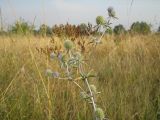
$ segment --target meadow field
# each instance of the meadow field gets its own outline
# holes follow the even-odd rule
[[[57,68],[57,63],[51,60],[41,51],[37,50],[38,48],[42,48],[49,45],[50,37],[42,37],[13,35],[9,36],[0,36],[0,120],[92,120],[92,111],[88,108],[92,107],[88,104],[80,97],[78,88],[74,86],[72,82],[68,81],[45,77],[45,71],[48,67]],[[97,99],[98,103],[103,109],[106,116],[109,120],[160,120],[160,110],[160,35],[151,34],[147,35],[133,35],[135,36],[128,35],[117,37],[113,35],[104,37],[101,44],[94,49],[94,54],[92,54],[87,62],[97,74],[96,80],[94,82],[101,94]],[[55,39],[61,43],[64,43],[61,39],[56,37]]]

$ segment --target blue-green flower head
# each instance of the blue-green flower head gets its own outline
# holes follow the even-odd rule
[[[68,49],[68,51],[72,49],[74,45],[72,41],[70,40],[65,40],[64,42],[64,46],[67,51]]]
[[[66,60],[65,55],[61,53],[59,53],[58,56],[58,60],[62,62],[65,62]]]
[[[97,26],[98,25],[104,25],[106,22],[103,16],[98,16],[96,19]]]
[[[59,78],[59,72],[53,72],[52,75],[54,78]]]
[[[116,15],[113,7],[109,7],[108,10],[108,15],[111,17],[115,17]]]
[[[62,53],[58,53],[58,57],[57,55],[58,59],[59,61],[60,59],[60,62],[63,56],[63,54]]]

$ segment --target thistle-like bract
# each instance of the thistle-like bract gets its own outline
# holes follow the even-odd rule
[[[65,40],[64,42],[64,46],[67,51],[68,49],[68,51],[72,49],[73,47],[74,46],[72,41],[70,40]]]
[[[96,19],[97,26],[98,25],[104,25],[106,22],[103,16],[98,16]]]
[[[80,92],[80,96],[84,99],[90,98],[89,97],[89,95],[88,94],[84,92]]]
[[[94,85],[90,85],[90,89],[91,87],[92,92],[96,94],[97,92],[96,86]]]
[[[96,111],[96,116],[101,120],[103,120],[105,117],[103,110],[101,108],[97,108]]]

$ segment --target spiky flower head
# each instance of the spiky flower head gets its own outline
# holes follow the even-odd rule
[[[57,56],[59,61],[61,65],[61,68],[66,67],[65,61],[66,63],[66,60],[67,62],[66,57],[63,53],[59,53],[58,56]]]
[[[59,78],[59,72],[53,72],[52,75],[54,78]]]
[[[61,61],[63,57],[63,54],[62,53],[58,53],[57,57],[59,61]]]
[[[64,42],[64,46],[67,51],[68,49],[68,51],[72,49],[73,47],[74,46],[72,41],[70,40],[65,40]]]
[[[104,25],[106,22],[103,16],[98,16],[96,19],[97,26],[98,25]]]
[[[103,120],[105,117],[103,110],[101,108],[97,108],[96,111],[96,116],[101,120]]]
[[[111,17],[115,17],[115,11],[113,7],[109,7],[108,10],[108,15]]]
[[[63,54],[61,52],[58,56],[58,60],[63,63],[66,61],[66,56]]]

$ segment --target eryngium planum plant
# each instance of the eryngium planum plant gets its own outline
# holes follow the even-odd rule
[[[100,94],[100,92],[98,92],[96,87],[95,85],[90,83],[90,79],[95,79],[97,75],[93,74],[92,70],[87,71],[84,66],[86,64],[85,55],[82,54],[76,46],[75,43],[68,39],[64,41],[64,51],[57,54],[53,52],[50,56],[52,60],[58,60],[60,68],[61,68],[61,72],[53,71],[51,69],[47,69],[46,72],[46,74],[47,76],[63,80],[68,80],[72,82],[81,90],[80,93],[81,97],[90,104],[92,105],[93,115],[93,120],[102,120],[106,119],[105,116],[103,109],[97,105],[97,101],[95,99],[98,94]],[[108,16],[109,16],[107,20],[102,16],[98,16],[96,19],[96,21],[97,25],[92,28],[97,29],[98,29],[99,35],[95,36],[97,37],[90,36],[91,39],[90,39],[89,43],[91,43],[95,45],[95,46],[102,42],[101,41],[105,33],[109,28],[110,30],[110,24],[111,26],[110,20],[113,18],[115,18],[115,13],[113,9],[109,8],[108,11]],[[80,84],[78,84],[77,80],[81,80],[84,84],[83,88]],[[89,33],[90,32],[86,30],[86,32],[87,32]],[[85,29],[85,27],[82,28]],[[90,55],[86,56],[89,57],[89,56]]]

